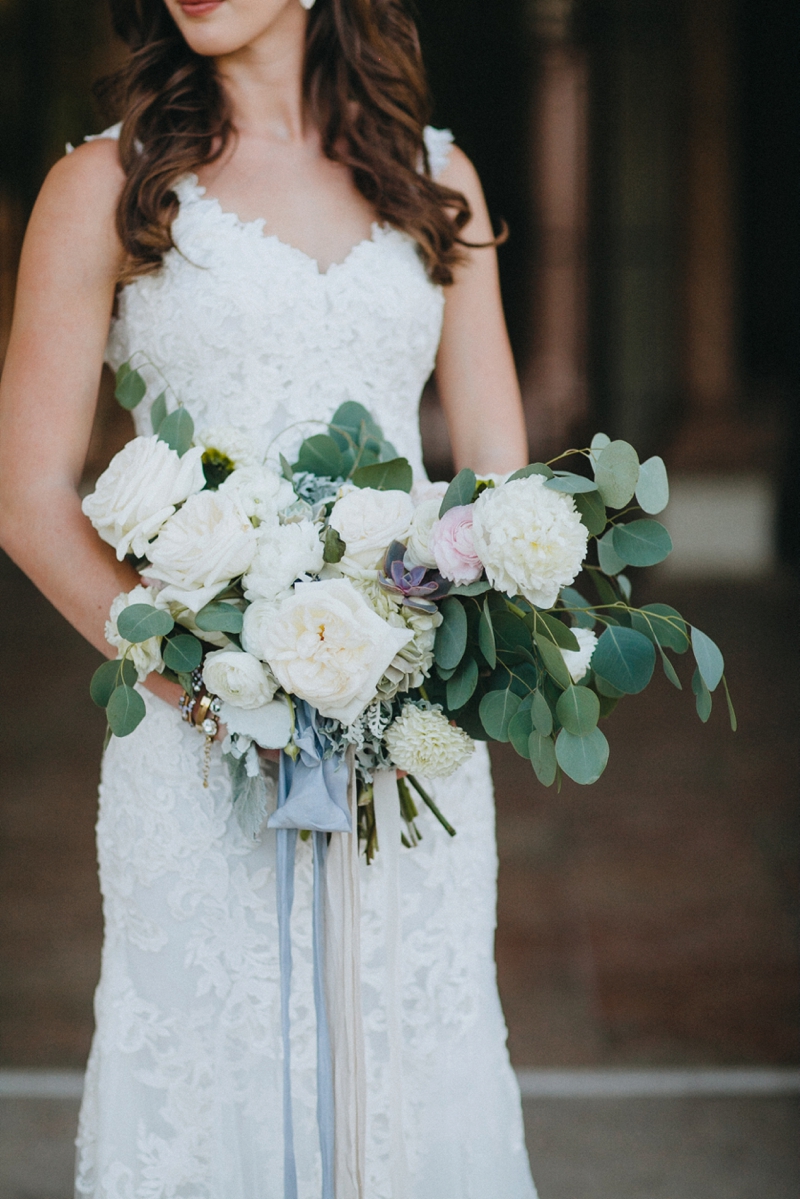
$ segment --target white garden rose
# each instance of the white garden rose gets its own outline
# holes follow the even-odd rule
[[[431,534],[434,526],[438,520],[441,503],[441,498],[437,496],[423,501],[414,510],[407,542],[406,560],[411,564],[433,569],[437,564],[431,548]]]
[[[598,640],[596,634],[590,630],[576,627],[571,629],[579,644],[579,651],[561,649],[561,653],[573,683],[578,683],[585,675],[589,667]]]
[[[259,709],[271,701],[277,689],[276,681],[266,666],[251,654],[234,649],[212,651],[206,655],[203,665],[203,681],[208,691],[234,707],[246,709]]]
[[[386,549],[393,540],[405,542],[413,516],[413,503],[408,493],[397,490],[382,490],[363,488],[350,491],[335,503],[328,521],[338,532],[346,544],[345,560],[365,569],[376,569],[382,562]]]
[[[105,625],[105,637],[107,642],[117,649],[117,658],[122,658],[128,650],[127,656],[136,668],[139,681],[143,681],[152,671],[162,672],[164,668],[161,652],[162,637],[154,637],[138,643],[131,643],[120,636],[117,627],[117,621],[122,611],[131,605],[140,604],[154,605],[155,601],[154,591],[138,584],[129,592],[118,595],[111,604],[109,619]]]
[[[257,465],[258,457],[254,449],[252,439],[241,430],[233,426],[215,426],[203,430],[194,436],[194,444],[200,447],[204,453],[213,456],[212,459],[223,463],[226,458],[229,470]]]
[[[452,725],[439,707],[423,708],[407,701],[399,715],[384,733],[384,741],[397,768],[428,778],[447,777],[462,765],[474,751],[474,743],[465,731]]]
[[[259,530],[256,552],[250,567],[243,579],[246,599],[274,599],[281,595],[296,581],[319,573],[323,566],[323,546],[319,536],[319,526],[307,519],[285,524],[263,524]]]
[[[159,594],[161,606],[175,599],[195,613],[229,584],[231,580],[247,571],[256,552],[257,534],[236,496],[225,494],[221,491],[202,491],[191,497],[177,513],[167,521],[158,537],[149,550],[150,566],[147,574],[168,584]]]
[[[159,531],[167,519],[173,515],[177,506],[205,486],[200,448],[191,449],[181,457],[164,442],[154,436],[134,438],[116,455],[98,480],[94,492],[84,498],[81,508],[102,539],[113,546],[120,561],[130,552],[141,558],[148,554],[148,543]]]
[[[449,485],[446,481],[440,481],[432,482],[424,479],[420,479],[415,481],[412,487],[411,494],[414,504],[418,506],[428,500],[433,499],[438,499],[440,503],[448,489]]]
[[[280,684],[288,692],[308,701],[323,715],[351,724],[375,696],[378,681],[401,648],[414,636],[407,628],[393,628],[379,617],[347,579],[331,579],[297,584],[293,594],[281,603],[272,621],[264,623],[261,649]]]
[[[256,520],[262,524],[276,522],[280,512],[295,502],[296,498],[292,485],[285,479],[266,466],[252,464],[237,469],[224,480],[219,489],[219,493],[237,497],[247,516]]]
[[[546,488],[544,476],[532,475],[483,491],[474,504],[473,529],[474,545],[489,580],[495,588],[511,596],[519,594],[536,606],[545,609],[552,607],[562,587],[572,583],[579,572],[586,554],[588,531],[581,521],[572,497]]]

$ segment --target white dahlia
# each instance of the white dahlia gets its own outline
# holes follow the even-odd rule
[[[474,504],[473,533],[475,549],[486,570],[487,577],[495,588],[511,596],[520,594],[536,606],[545,609],[552,607],[562,587],[572,583],[579,572],[587,550],[588,531],[581,521],[572,497],[546,488],[544,476],[532,475],[484,491]]]
[[[397,768],[428,778],[448,777],[467,760],[474,750],[474,743],[467,733],[451,724],[438,706],[422,708],[410,702],[405,704],[400,714],[389,727],[384,735],[384,741]]]

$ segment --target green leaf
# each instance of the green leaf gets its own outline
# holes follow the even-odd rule
[[[667,678],[676,689],[682,690],[682,685],[673,665],[667,656],[663,648],[659,644],[659,651],[661,658],[663,670]]]
[[[605,505],[618,509],[625,507],[633,497],[638,480],[639,470],[638,456],[634,448],[626,441],[619,440],[611,442],[600,451],[596,462],[595,477],[598,490]]]
[[[628,577],[623,574],[618,574],[616,577],[616,583],[620,590],[626,603],[629,605],[632,597],[632,586]]]
[[[442,623],[436,630],[434,649],[435,660],[438,666],[446,670],[456,667],[463,657],[467,643],[467,617],[463,606],[457,599],[447,598],[439,605],[443,619]]]
[[[698,715],[703,723],[707,722],[711,713],[712,707],[712,699],[711,694],[702,677],[698,667],[694,673],[692,679],[692,690],[696,698],[696,707]]]
[[[379,456],[379,461],[384,462],[397,458],[399,455],[395,446],[387,440],[384,439],[380,441]]]
[[[293,475],[292,467],[284,455],[280,452],[279,457],[281,471],[283,478],[292,483]]]
[[[669,500],[669,483],[665,464],[662,458],[658,456],[653,456],[641,464],[639,476],[635,492],[636,499],[641,508],[650,515],[656,515],[667,507]]]
[[[352,481],[358,488],[371,488],[379,490],[394,490],[410,492],[413,482],[413,471],[408,461],[404,458],[396,458],[386,462],[377,463],[361,467],[355,471],[352,477]]]
[[[195,618],[195,622],[198,628],[203,631],[219,631],[236,634],[242,632],[243,622],[243,613],[233,605],[222,601],[214,600],[209,603],[199,610]]]
[[[203,649],[200,640],[191,634],[187,633],[178,635],[166,641],[163,646],[163,658],[165,663],[169,668],[177,673],[189,673],[199,666],[203,657]]]
[[[160,440],[165,441],[181,458],[191,446],[194,433],[194,422],[185,407],[179,407],[164,418],[159,427],[158,436]]]
[[[597,781],[602,774],[608,762],[609,750],[607,739],[600,729],[596,727],[585,736],[577,736],[564,729],[559,733],[556,743],[556,756],[558,764],[567,776],[580,785],[590,785]]]
[[[145,704],[140,694],[129,685],[117,686],[109,700],[106,710],[107,720],[113,734],[120,738],[130,735],[141,722],[146,714]]]
[[[529,741],[533,728],[530,710],[520,707],[510,721],[508,727],[509,740],[517,753],[524,758],[529,759]]]
[[[294,469],[299,472],[308,472],[315,476],[335,479],[343,476],[343,468],[342,455],[339,446],[332,436],[324,434],[316,434],[302,441]]]
[[[346,544],[338,532],[332,525],[328,525],[325,530],[323,541],[323,561],[330,564],[336,564],[342,559],[346,551]]]
[[[509,653],[523,653],[531,654],[531,633],[525,621],[506,609],[502,609],[492,612],[492,623],[497,650]]]
[[[491,590],[491,584],[485,580],[480,580],[472,583],[454,586],[449,589],[448,594],[454,596],[458,595],[469,597],[475,597]]]
[[[722,681],[728,709],[730,724],[732,731],[736,732],[738,727],[738,723],[736,715],[725,676],[723,674]]]
[[[440,519],[450,508],[471,504],[474,495],[476,484],[476,476],[470,468],[463,468],[455,477],[450,484],[442,500],[439,512]]]
[[[601,451],[610,444],[610,439],[608,435],[602,432],[598,432],[593,437],[590,444],[590,458],[594,468]]]
[[[461,661],[452,677],[448,680],[446,690],[447,706],[450,711],[455,711],[463,707],[471,698],[477,687],[479,675],[477,663],[471,655],[466,655]]]
[[[613,548],[625,564],[640,567],[652,566],[664,560],[672,550],[673,546],[671,538],[667,530],[659,521],[642,519],[615,526],[612,532]]]
[[[601,570],[609,576],[614,576],[623,571],[627,563],[617,554],[613,540],[616,530],[612,528],[597,542],[598,559]]]
[[[491,670],[496,667],[496,646],[491,613],[487,597],[484,602],[481,613],[478,630],[478,640],[479,648]]]
[[[610,697],[600,694],[599,697],[601,719],[610,715],[616,707],[619,701],[619,699],[615,697]]]
[[[551,737],[542,735],[534,730],[529,738],[528,755],[537,778],[542,785],[549,787],[555,781],[557,770],[557,761],[554,743]]]
[[[550,467],[543,463],[533,463],[511,474],[506,482],[529,477],[532,475],[541,475],[548,479],[553,479],[554,473]]]
[[[614,687],[626,694],[637,694],[645,688],[651,679],[655,664],[655,650],[651,641],[639,631],[622,626],[607,628],[601,636],[594,651],[591,664],[595,674],[606,680]]]
[[[537,632],[543,624],[547,633],[552,641],[561,648],[574,652],[579,651],[580,646],[574,633],[565,623],[556,617],[540,611],[536,611],[534,619]]]
[[[120,636],[131,643],[139,643],[154,637],[163,636],[170,632],[174,626],[174,621],[167,611],[145,604],[135,604],[123,609],[117,620],[117,628]]]
[[[509,739],[508,727],[512,717],[516,714],[521,702],[520,697],[511,690],[507,689],[503,691],[492,691],[485,695],[480,703],[479,712],[481,721],[490,739],[506,743]]]
[[[722,653],[712,640],[698,629],[692,626],[691,631],[691,637],[692,647],[696,663],[705,684],[711,693],[715,690],[721,680],[724,670],[724,659]]]
[[[586,629],[593,629],[596,622],[596,618],[588,601],[574,588],[567,587],[562,589],[559,599],[573,619],[577,626]],[[588,609],[588,611],[583,611],[579,609]]]
[[[579,493],[574,496],[574,501],[582,522],[592,536],[598,536],[603,533],[607,522],[607,515],[605,507],[598,491],[594,490],[586,493]]]
[[[553,730],[553,713],[542,691],[538,689],[533,694],[531,711],[532,721],[537,731],[544,737],[549,737]]]
[[[569,472],[554,472],[554,477],[546,481],[545,485],[547,489],[562,493],[573,495],[580,493],[597,493],[597,485],[595,481],[586,477]]]
[[[535,633],[534,640],[540,654],[546,671],[563,691],[571,685],[571,679],[561,652],[556,645],[543,634]]]
[[[155,435],[159,433],[160,427],[167,415],[166,398],[166,392],[162,391],[154,401],[150,411],[150,417],[152,430]]]
[[[601,699],[601,708],[603,698],[613,700],[615,703],[626,694],[614,687],[601,676],[595,674],[594,685]]]
[[[611,583],[598,570],[591,570],[590,573],[596,590],[603,605],[614,605],[619,603],[619,597]]]
[[[116,377],[115,397],[123,408],[130,411],[137,407],[146,394],[147,388],[145,380],[138,371],[130,368],[129,364],[125,363],[118,369]]]
[[[340,450],[344,451],[353,445],[363,445],[367,439],[371,438],[380,443],[383,436],[382,431],[366,408],[354,401],[347,401],[336,410],[329,425],[330,436],[334,439]]]
[[[105,708],[109,701],[111,694],[118,685],[123,683],[132,687],[137,680],[137,671],[131,659],[118,659],[116,660],[103,662],[93,674],[90,684],[90,694],[93,701],[98,707]]]
[[[689,635],[686,623],[677,610],[668,605],[655,603],[643,606],[640,610],[632,610],[630,614],[633,628],[658,642],[662,646],[670,648],[679,653],[683,653],[689,648]]]
[[[596,726],[600,716],[600,704],[597,696],[591,689],[581,686],[570,686],[559,698],[556,709],[556,713],[561,724],[567,731],[579,737],[584,737]]]

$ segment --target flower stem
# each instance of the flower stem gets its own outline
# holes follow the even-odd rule
[[[412,774],[407,774],[408,781],[416,790],[426,805],[443,826],[450,836],[456,836],[456,831],[443,815],[431,797]]]

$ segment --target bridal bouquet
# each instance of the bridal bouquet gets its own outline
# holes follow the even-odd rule
[[[566,775],[582,785],[596,782],[606,766],[610,747],[599,725],[621,698],[644,690],[659,659],[670,682],[682,687],[668,651],[695,657],[692,686],[700,719],[709,719],[712,693],[722,681],[734,726],[721,653],[713,641],[666,604],[633,607],[627,568],[658,564],[672,549],[668,530],[652,517],[665,507],[669,496],[665,465],[657,456],[641,464],[632,446],[597,433],[589,446],[505,476],[478,477],[466,468],[449,484],[413,484],[412,471],[362,405],[348,401],[338,409],[325,432],[306,438],[293,465],[281,456],[274,468],[257,459],[245,434],[228,427],[197,432],[185,407],[168,413],[163,393],[151,407],[153,435],[136,437],[114,459],[82,506],[100,536],[136,565],[142,583],[113,602],[105,634],[119,656],[99,667],[91,683],[92,698],[106,710],[110,734],[128,736],[146,714],[136,683],[155,670],[184,686],[187,713],[202,703],[201,728],[211,740],[220,721],[228,729],[223,748],[233,779],[235,808],[244,827],[254,833],[266,815],[267,794],[257,747],[338,762],[351,749],[359,787],[359,831],[371,856],[377,846],[371,791],[375,771],[398,768],[451,834],[453,829],[418,779],[448,776],[468,759],[476,739],[510,742],[546,786]],[[117,374],[117,397],[130,409],[146,395],[145,379],[127,363]],[[398,791],[407,845],[419,840],[416,803],[404,778]],[[572,586],[580,573],[593,594],[588,598]],[[557,467],[569,458],[577,470]]]

